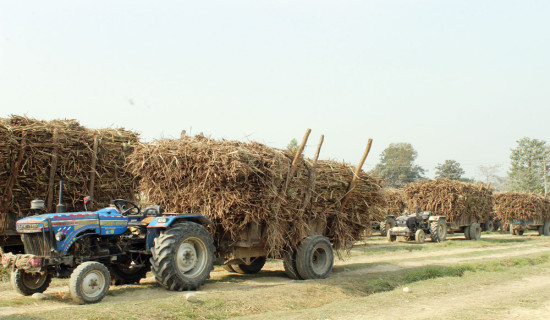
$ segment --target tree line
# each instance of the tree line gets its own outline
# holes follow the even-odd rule
[[[492,185],[497,191],[514,191],[547,194],[547,186],[550,181],[550,176],[548,170],[548,162],[550,158],[550,145],[545,141],[526,137],[516,141],[516,147],[511,150],[510,160],[511,164],[506,176],[502,177],[497,175],[500,165],[484,165],[477,167],[482,178],[479,182]],[[410,143],[391,143],[380,155],[379,162],[370,173],[374,175],[385,179],[390,187],[400,188],[408,183],[426,179],[426,170],[415,163],[418,153]],[[467,182],[476,182],[475,179],[464,177],[465,172],[460,163],[454,160],[446,160],[435,167],[435,179],[445,178]],[[292,150],[297,149],[297,142],[294,138],[286,148]]]
[[[484,178],[483,184],[491,183],[499,191],[510,191],[527,192],[543,194],[547,194],[547,185],[550,178],[548,171],[548,161],[550,157],[550,147],[546,141],[526,137],[517,141],[517,146],[511,150],[510,160],[511,164],[506,177],[497,176],[499,165],[478,166],[479,174]],[[379,162],[371,173],[385,179],[391,187],[399,188],[410,182],[426,179],[424,175],[425,169],[415,163],[417,153],[410,143],[392,143],[381,153]],[[464,177],[465,172],[458,161],[446,159],[443,163],[439,163],[435,168],[435,179],[445,178],[467,182],[475,182],[474,179]]]

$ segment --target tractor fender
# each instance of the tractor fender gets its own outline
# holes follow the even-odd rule
[[[157,238],[160,233],[160,231],[168,228],[171,226],[180,222],[192,222],[200,224],[206,227],[209,226],[215,226],[209,219],[202,215],[183,215],[181,216],[171,216],[157,217],[152,220],[147,227],[146,247],[148,251],[154,246],[154,239]]]
[[[212,226],[214,225],[209,219],[204,216],[199,214],[200,215],[192,215],[172,216],[156,217],[151,221],[147,227],[148,229],[153,228],[165,228],[169,227],[175,223],[188,221],[197,223],[205,226]]]
[[[445,221],[446,219],[446,217],[444,216],[430,216],[429,219],[429,221],[437,221],[441,220]]]
[[[66,239],[63,241],[61,250],[63,254],[67,254],[76,241],[77,241],[82,238],[88,236],[95,236],[99,235],[99,234],[96,227],[88,227],[83,230],[79,230],[79,232],[75,235],[71,237]]]

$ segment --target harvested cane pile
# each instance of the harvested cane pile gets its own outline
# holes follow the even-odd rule
[[[405,202],[410,212],[413,211],[418,207],[422,210],[428,210],[433,212],[437,215],[443,215],[447,217],[448,221],[452,222],[464,215],[476,218],[480,223],[488,221],[491,217],[491,213],[493,205],[493,200],[492,191],[482,184],[475,184],[460,182],[455,180],[443,179],[425,180],[413,183],[407,184],[404,189]]]
[[[384,192],[387,204],[385,208],[384,215],[381,216],[379,221],[383,221],[386,215],[400,216],[404,211],[406,207],[404,200],[404,194],[402,189],[386,188]]]
[[[11,116],[11,118],[0,119],[0,212],[11,212],[19,215],[26,214],[29,210],[31,199],[45,199],[47,212],[54,212],[58,196],[59,178],[55,173],[60,173],[64,179],[64,202],[67,211],[83,210],[82,198],[87,195],[93,196],[95,208],[107,206],[111,199],[121,198],[134,199],[134,177],[127,170],[126,158],[132,151],[138,139],[137,134],[123,129],[106,129],[94,130],[83,127],[75,120],[40,121],[19,116]]]
[[[516,219],[520,220],[541,219],[550,219],[550,201],[542,196],[540,195],[515,192],[508,192],[506,193],[499,193],[494,195],[494,212],[497,217],[503,221],[508,221]]]
[[[301,158],[294,177],[288,177],[294,155],[290,151],[271,148],[259,143],[245,143],[233,141],[219,141],[198,136],[171,140],[162,140],[147,144],[139,144],[131,156],[131,166],[134,175],[140,176],[140,190],[145,202],[163,205],[167,212],[190,213],[202,213],[217,225],[216,240],[219,251],[223,251],[222,239],[236,242],[251,222],[264,227],[263,238],[271,257],[279,257],[287,247],[296,245],[307,233],[309,219],[316,219],[327,225],[326,234],[337,248],[347,248],[360,237],[363,230],[369,226],[371,215],[382,207],[383,200],[380,193],[380,181],[362,172],[357,188],[351,191],[350,200],[344,209],[340,211],[340,203],[353,176],[352,168],[347,165],[329,161],[318,161],[316,171],[309,160]]]

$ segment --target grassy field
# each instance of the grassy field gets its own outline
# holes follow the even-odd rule
[[[197,294],[200,302],[192,303],[186,301],[184,292],[170,292],[159,287],[150,276],[139,285],[112,287],[108,296],[100,304],[79,306],[67,299],[67,280],[54,280],[47,292],[54,298],[43,301],[17,295],[6,282],[0,283],[0,319],[15,319],[199,319],[253,318],[262,319],[394,319],[398,318],[417,319],[475,319],[514,318],[547,319],[550,309],[550,239],[530,233],[520,237],[494,233],[486,235],[479,241],[465,241],[460,236],[443,243],[427,243],[420,245],[410,242],[387,243],[382,237],[372,237],[360,243],[342,260],[337,260],[332,275],[324,280],[295,281],[285,277],[281,261],[269,261],[258,275],[246,275],[230,274],[218,266],[212,273],[212,277]],[[410,287],[410,292],[404,292],[403,287]]]

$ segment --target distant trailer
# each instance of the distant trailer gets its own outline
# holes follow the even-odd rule
[[[523,235],[526,230],[537,230],[540,236],[544,235],[545,236],[550,236],[550,220],[541,218],[537,218],[533,219],[513,219],[509,221],[510,229],[510,235]]]

